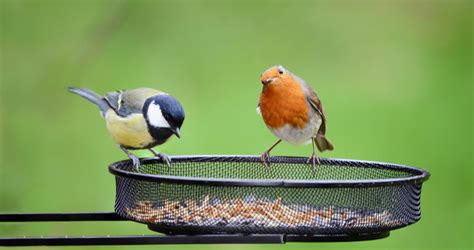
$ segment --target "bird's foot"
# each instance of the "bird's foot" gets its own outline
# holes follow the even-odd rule
[[[314,154],[313,154],[308,158],[307,163],[311,163],[312,165],[312,167],[313,175],[317,174],[316,173],[316,169],[317,165],[321,164],[320,163],[319,158]]]
[[[269,151],[265,151],[261,156],[261,160],[263,165],[268,169],[270,169],[270,156]]]
[[[163,153],[159,153],[152,148],[148,149],[158,158],[159,158],[168,165],[169,168],[171,165],[171,160],[169,156],[168,155]]]
[[[154,155],[159,158],[164,162],[166,163],[169,168],[171,165],[171,161],[170,157],[166,154],[162,153],[158,153]]]
[[[141,172],[139,171],[140,165],[140,159],[135,155],[128,151],[128,149],[121,145],[118,145],[121,150],[125,153],[132,162],[137,172]]]
[[[138,157],[130,153],[129,155],[128,153],[128,158],[129,156],[130,160],[132,160],[133,165],[137,171],[137,172],[141,172],[139,171],[140,165],[140,161]]]

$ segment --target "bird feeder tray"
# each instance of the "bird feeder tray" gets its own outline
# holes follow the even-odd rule
[[[307,158],[299,157],[270,157],[270,168],[265,167],[258,156],[177,156],[171,158],[172,162],[170,167],[157,158],[141,159],[141,166],[138,172],[130,160],[113,163],[109,167],[109,171],[116,176],[116,193],[115,212],[123,218],[146,224],[151,230],[168,234],[233,234],[237,233],[250,234],[321,235],[360,235],[386,232],[415,223],[421,218],[420,201],[422,183],[429,178],[429,173],[418,168],[396,164],[340,159],[322,159],[314,172],[311,164],[307,164]]]

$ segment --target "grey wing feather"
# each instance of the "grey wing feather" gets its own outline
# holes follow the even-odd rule
[[[126,102],[126,101],[125,97],[127,92],[122,90],[118,90],[120,91],[111,92],[107,93],[105,97],[106,100],[111,107],[117,114],[118,115],[122,117],[126,117],[134,113],[141,113],[141,105],[134,105],[134,103]]]
[[[143,105],[148,98],[152,96],[157,95],[163,92],[148,88],[141,88],[137,89],[130,90],[122,91],[124,90],[112,92],[106,94],[105,98],[109,104],[119,116],[126,117],[132,114],[138,113],[142,113]]]
[[[119,111],[119,104],[120,102],[119,97],[122,93],[122,91],[116,91],[114,92],[110,92],[105,95],[104,98],[111,108],[118,114],[119,114],[118,109]]]

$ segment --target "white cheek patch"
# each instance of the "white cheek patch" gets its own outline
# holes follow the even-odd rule
[[[168,128],[170,127],[169,123],[167,121],[164,117],[160,108],[160,106],[159,104],[155,104],[154,100],[149,106],[147,112],[148,120],[151,125],[155,127]]]

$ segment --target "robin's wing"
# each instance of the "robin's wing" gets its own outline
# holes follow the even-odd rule
[[[319,134],[323,134],[324,135],[326,131],[326,118],[324,112],[323,107],[317,95],[312,88],[308,85],[307,85],[309,89],[309,95],[307,98],[307,99],[310,104],[315,110],[315,111],[319,113],[322,119],[322,122],[318,132]]]
[[[124,90],[107,93],[105,97],[106,100],[112,108],[119,116],[126,117],[132,114],[137,113],[142,113],[143,105],[148,98],[159,94],[164,93],[150,88],[141,88],[137,89],[122,91]]]
[[[303,80],[294,74],[293,77],[299,82],[303,89],[307,98],[307,100],[312,108],[318,113],[319,113],[322,119],[322,123],[319,129],[318,133],[324,135],[326,131],[326,119],[321,101],[320,100],[315,92],[309,84],[308,84]]]

